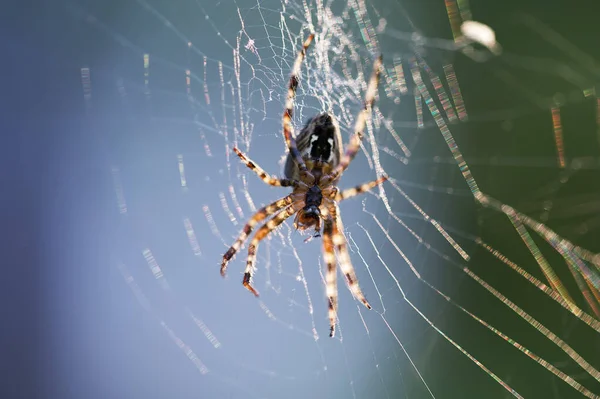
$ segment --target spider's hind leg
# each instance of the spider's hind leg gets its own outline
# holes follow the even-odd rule
[[[257,164],[248,157],[241,151],[238,148],[234,147],[233,150],[244,164],[258,175],[261,180],[270,185],[274,186],[278,186],[287,187],[291,186],[295,187],[298,183],[296,180],[284,178],[280,179],[274,176],[270,175],[266,172]]]
[[[306,51],[310,45],[314,37],[314,34],[310,34],[304,43],[302,47],[298,52],[290,77],[287,96],[283,116],[283,131],[285,140],[291,156],[292,156],[298,166],[301,175],[311,175],[306,166],[299,150],[298,150],[294,135],[294,131],[292,121],[294,102],[299,81],[299,76],[302,63],[305,57]]]
[[[363,134],[368,118],[370,117],[371,109],[376,97],[382,65],[382,58],[380,55],[375,61],[372,74],[368,84],[365,96],[363,109],[358,114],[355,122],[354,133],[346,149],[345,153],[339,163],[331,174],[331,181],[335,181],[346,169],[359,151],[363,136]]]

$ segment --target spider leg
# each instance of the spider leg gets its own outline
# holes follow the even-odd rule
[[[339,213],[339,208],[337,204],[333,203],[330,210],[334,220],[333,227],[333,243],[337,251],[340,265],[340,268],[346,279],[350,290],[354,297],[359,300],[369,309],[372,309],[361,290],[349,255],[345,238],[342,232],[343,228],[341,217]]]
[[[228,262],[230,261],[242,245],[257,224],[269,216],[292,203],[292,196],[288,195],[258,210],[247,223],[244,227],[234,243],[228,250],[223,257],[220,271],[222,276],[225,276]]]
[[[247,265],[244,273],[243,284],[246,288],[256,296],[259,296],[258,292],[251,285],[252,276],[255,270],[254,264],[259,243],[269,234],[288,218],[294,214],[305,205],[303,200],[298,202],[295,202],[280,211],[257,231],[252,239],[248,249]]]
[[[334,221],[332,217],[330,216],[325,219],[323,234],[323,257],[327,267],[326,282],[326,294],[329,302],[328,313],[330,325],[330,337],[335,336],[335,329],[337,318],[337,298],[338,294],[337,289],[337,279],[335,257],[333,242],[332,238]]]
[[[296,91],[299,81],[299,76],[302,63],[305,57],[306,51],[315,36],[312,33],[304,42],[302,47],[299,51],[293,66],[289,82],[288,90],[283,117],[283,131],[286,143],[293,158],[298,166],[300,173],[312,176],[308,170],[302,157],[298,149],[294,136],[294,130],[292,125],[292,121],[294,102]]]
[[[334,181],[344,172],[356,155],[360,147],[363,136],[363,132],[367,121],[371,113],[371,108],[374,102],[377,91],[381,69],[382,69],[382,58],[380,55],[375,61],[372,74],[369,81],[365,97],[363,109],[358,114],[355,122],[354,133],[347,147],[344,155],[330,175],[330,181]]]
[[[349,189],[343,190],[342,192],[338,192],[335,197],[335,201],[339,202],[340,201],[351,198],[355,196],[368,191],[387,180],[389,178],[385,175],[378,179]]]
[[[266,184],[274,186],[278,186],[287,187],[291,186],[295,187],[298,183],[296,180],[284,178],[280,179],[271,175],[267,173],[257,164],[249,158],[242,152],[238,148],[234,147],[233,150],[247,167],[256,173],[262,181],[263,180]]]

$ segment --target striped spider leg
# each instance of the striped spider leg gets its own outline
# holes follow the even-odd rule
[[[225,277],[228,263],[242,246],[256,225],[261,222],[269,216],[292,204],[292,195],[289,195],[259,209],[251,218],[244,227],[234,243],[223,256],[220,272],[223,277]]]
[[[304,206],[304,201],[294,201],[288,206],[280,211],[257,231],[252,239],[248,248],[248,254],[246,267],[243,279],[243,285],[258,298],[258,293],[251,284],[252,277],[255,270],[254,264],[259,243],[265,238],[282,223]]]
[[[324,222],[323,235],[323,258],[327,268],[325,280],[326,286],[326,295],[328,299],[328,314],[330,326],[330,337],[334,337],[337,318],[337,300],[338,296],[337,285],[337,274],[335,254],[333,242],[333,229],[334,219],[326,209],[323,213]]]
[[[289,149],[290,155],[294,160],[300,173],[304,180],[312,180],[311,183],[314,183],[314,177],[309,171],[299,150],[298,150],[296,141],[294,137],[294,130],[292,122],[294,102],[299,81],[300,68],[305,57],[306,51],[314,38],[314,34],[310,34],[305,41],[295,60],[289,82],[288,90],[283,117],[283,131],[286,144]]]
[[[383,183],[388,179],[388,175],[384,175],[379,178],[370,182],[347,189],[346,189],[341,192],[337,190],[333,193],[334,200],[337,202],[354,197],[355,196],[371,190],[373,188]]]
[[[353,296],[360,301],[369,309],[372,309],[360,288],[356,274],[351,262],[347,247],[347,243],[343,233],[343,225],[339,209],[337,202],[353,197],[361,193],[366,192],[387,180],[387,176],[383,176],[378,179],[338,193],[337,187],[331,187],[329,198],[325,199],[327,205],[323,211],[322,214],[325,221],[323,235],[323,256],[327,268],[326,281],[326,293],[329,303],[329,307],[328,311],[330,324],[330,337],[334,337],[337,318],[338,290],[337,292],[336,269],[335,254],[337,251],[341,272],[345,277],[349,288]],[[328,192],[327,188],[324,192]]]
[[[247,167],[253,171],[268,185],[285,187],[298,185],[300,182],[294,179],[280,178],[270,175],[266,172],[257,164],[249,158],[241,151],[238,148],[234,147],[233,150]]]
[[[368,84],[363,107],[357,116],[355,123],[354,132],[343,156],[332,172],[327,178],[330,182],[335,182],[347,168],[358,152],[362,140],[364,135],[363,133],[366,123],[370,116],[372,106],[375,100],[382,66],[382,56],[379,56],[376,60],[373,67],[373,72]]]

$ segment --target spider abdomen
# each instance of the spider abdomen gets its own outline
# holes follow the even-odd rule
[[[332,169],[338,164],[342,156],[341,139],[341,133],[335,117],[326,112],[318,115],[308,120],[308,121],[296,138],[297,147],[303,159],[307,164],[310,170],[312,163],[319,161],[325,163]],[[284,170],[285,177],[292,179],[299,179],[299,175],[298,168],[292,156],[288,154]]]

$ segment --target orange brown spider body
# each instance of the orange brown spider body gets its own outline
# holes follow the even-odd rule
[[[258,229],[250,242],[243,280],[243,285],[256,296],[260,295],[251,284],[255,266],[256,255],[260,241],[287,219],[295,214],[294,227],[301,231],[314,228],[316,237],[320,234],[322,221],[323,247],[323,257],[327,268],[326,279],[326,292],[329,302],[330,336],[334,336],[337,317],[337,299],[336,252],[338,256],[340,268],[354,297],[362,302],[367,308],[371,308],[360,288],[347,248],[338,202],[356,196],[384,182],[388,177],[382,176],[375,180],[340,192],[336,184],[359,150],[365,126],[375,99],[382,62],[381,57],[377,58],[368,84],[363,108],[357,117],[353,134],[344,154],[341,147],[341,134],[335,117],[328,113],[322,113],[310,119],[297,137],[294,137],[292,121],[294,99],[299,80],[300,68],[307,49],[315,36],[310,35],[298,53],[290,78],[283,119],[283,133],[289,152],[284,170],[285,178],[280,178],[270,175],[238,149],[233,149],[239,158],[266,183],[273,186],[293,187],[292,193],[258,210],[246,224],[234,243],[223,256],[220,273],[225,276],[228,263],[250,235],[255,226],[271,216],[269,220]]]

